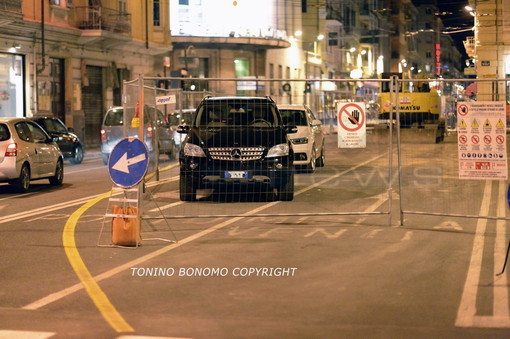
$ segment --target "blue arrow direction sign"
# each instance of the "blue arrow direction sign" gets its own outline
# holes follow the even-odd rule
[[[124,188],[132,187],[138,184],[143,178],[148,168],[149,155],[147,147],[142,141],[136,138],[125,138],[118,142],[112,150],[108,163],[108,167],[111,180],[117,185]]]

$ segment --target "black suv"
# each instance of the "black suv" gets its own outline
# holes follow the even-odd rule
[[[178,133],[188,133],[180,149],[180,199],[184,201],[196,201],[196,191],[200,188],[212,188],[230,192],[237,192],[239,186],[250,187],[260,186],[269,189],[276,189],[278,200],[293,201],[294,191],[293,151],[286,133],[296,132],[296,126],[285,126],[275,103],[270,97],[207,97],[203,98],[198,107],[192,125],[179,125]]]

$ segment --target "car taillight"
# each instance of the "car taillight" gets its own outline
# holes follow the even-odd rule
[[[18,151],[16,142],[11,144],[10,143],[7,147],[5,154],[6,158],[8,156],[17,156],[17,151]]]
[[[152,138],[153,131],[153,127],[151,126],[150,125],[147,129],[147,137],[148,139]]]
[[[107,141],[106,131],[103,129],[102,128],[100,132],[101,136],[101,140],[105,142]]]

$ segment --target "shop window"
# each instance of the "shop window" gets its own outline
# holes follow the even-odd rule
[[[24,84],[24,56],[20,55],[4,53],[0,53],[0,117],[23,117],[25,114],[24,97],[25,99]]]

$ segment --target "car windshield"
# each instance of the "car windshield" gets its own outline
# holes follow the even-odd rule
[[[306,114],[304,110],[290,109],[279,109],[280,112],[282,116],[282,119],[285,125],[294,126],[306,126],[307,124]]]
[[[60,120],[54,119],[36,119],[36,122],[42,126],[45,130],[51,133],[65,133],[68,131],[67,130],[66,126],[61,123]]]
[[[3,124],[0,124],[0,141],[4,141],[9,139],[10,138],[10,134],[7,125]]]
[[[169,121],[171,125],[191,124],[193,119],[193,114],[190,112],[181,112],[179,113],[175,113],[171,115],[170,114]]]
[[[195,125],[199,127],[223,127],[230,126],[263,127],[273,127],[278,126],[278,121],[274,106],[267,102],[259,100],[241,99],[231,99],[227,100],[212,100],[203,104],[198,110]]]
[[[123,124],[123,109],[112,109],[108,111],[106,115],[104,124],[107,126],[122,126]]]

